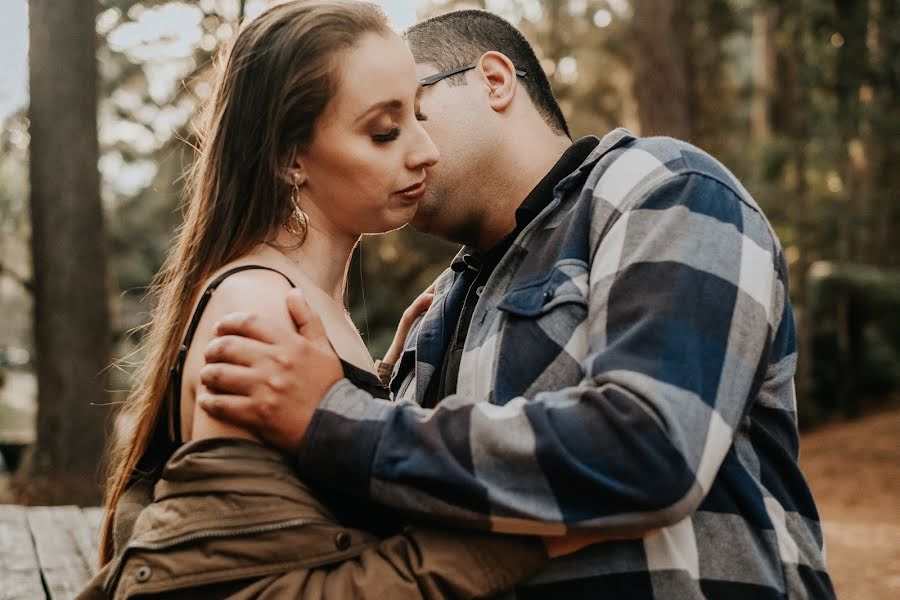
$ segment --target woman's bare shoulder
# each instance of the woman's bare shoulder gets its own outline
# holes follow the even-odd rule
[[[287,324],[291,323],[285,299],[288,293],[295,286],[294,280],[281,270],[269,266],[243,263],[233,263],[222,268],[209,279],[207,286],[223,274],[233,269],[244,267],[256,267],[232,273],[219,282],[212,292],[202,319],[208,322],[213,317],[217,320],[230,313],[241,312],[264,316]]]
[[[276,268],[265,264],[251,263],[258,266],[268,267],[242,270],[231,274],[219,281],[210,295],[189,345],[183,372],[181,401],[182,431],[184,439],[194,439],[206,437],[246,437],[253,440],[252,435],[235,426],[214,421],[204,414],[198,414],[194,404],[195,395],[203,389],[199,375],[205,363],[204,353],[209,343],[215,338],[217,323],[230,313],[244,313],[265,319],[271,324],[293,331],[295,327],[287,307],[286,297],[294,285],[281,270],[268,270]],[[225,266],[204,282],[205,290],[223,274],[235,268],[252,264],[244,262],[237,262]],[[199,299],[195,304],[195,310],[199,303]]]

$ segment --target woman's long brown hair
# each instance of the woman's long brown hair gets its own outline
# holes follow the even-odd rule
[[[100,564],[112,560],[115,511],[121,497],[139,466],[145,468],[148,456],[161,454],[153,448],[168,420],[165,408],[170,376],[200,287],[213,273],[271,237],[290,214],[289,191],[284,172],[296,151],[302,151],[311,141],[316,122],[335,91],[340,57],[367,33],[386,33],[390,27],[384,13],[375,5],[354,0],[298,0],[273,7],[245,25],[225,53],[217,68],[216,83],[205,116],[205,126],[197,146],[197,156],[187,178],[185,222],[151,289],[158,298],[143,345],[144,359],[135,375],[134,386],[121,412],[132,430],[115,435],[108,460],[110,470],[105,495],[106,514],[100,541]]]

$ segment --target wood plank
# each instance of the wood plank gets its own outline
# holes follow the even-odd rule
[[[0,505],[0,581],[2,585],[0,596],[3,600],[18,600],[45,599],[46,595],[42,583],[38,559],[29,529],[25,507],[13,505]]]
[[[89,520],[83,508],[57,513],[57,518],[72,535],[79,552],[89,569],[91,576],[97,572],[98,542],[97,532],[93,522]]]
[[[85,587],[93,572],[92,566],[93,560],[83,555],[78,540],[80,535],[79,530],[86,526],[80,508],[73,506],[62,507],[32,507],[27,510],[27,518],[34,541],[38,559],[45,586],[51,600],[72,600]]]
[[[101,507],[87,507],[81,509],[83,514],[84,520],[88,530],[91,543],[90,564],[95,574],[98,566],[97,561],[99,555],[99,545],[101,529],[105,513],[105,509]]]

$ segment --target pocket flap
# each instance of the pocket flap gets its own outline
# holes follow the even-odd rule
[[[559,263],[545,276],[539,280],[524,284],[511,290],[498,305],[499,309],[511,314],[524,317],[533,317],[538,316],[561,304],[572,303],[587,305],[587,266],[581,261],[571,261],[566,263]]]

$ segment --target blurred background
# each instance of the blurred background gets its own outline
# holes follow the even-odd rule
[[[384,0],[384,5],[398,29],[447,10],[476,7],[491,10],[515,23],[536,48],[576,138],[624,126],[641,135],[665,134],[685,139],[714,154],[739,177],[764,209],[786,248],[801,352],[797,385],[804,462],[826,524],[830,563],[840,590],[853,598],[894,596],[900,586],[900,249],[900,0],[486,0],[479,2]],[[183,174],[192,157],[193,119],[210,90],[209,60],[233,36],[240,22],[259,13],[269,3],[251,0],[96,0],[4,0],[0,10],[0,357],[0,503],[98,503],[98,458],[116,406],[128,391],[130,367],[142,359],[134,352],[153,300],[146,292],[179,226]],[[384,353],[402,309],[443,269],[457,248],[409,230],[363,240],[350,271],[349,308],[375,358]]]

